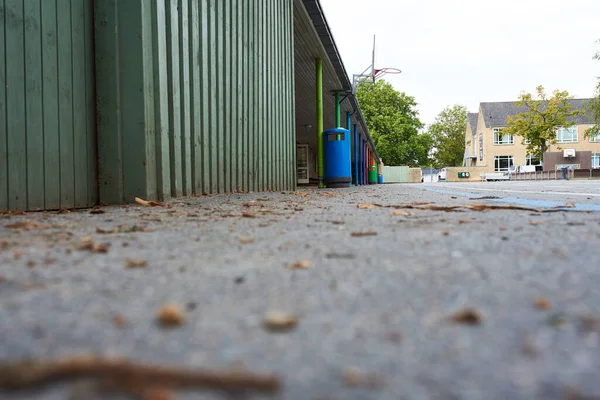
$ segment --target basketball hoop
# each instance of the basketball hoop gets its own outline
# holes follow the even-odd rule
[[[374,79],[376,80],[388,74],[400,74],[402,71],[399,69],[395,68],[391,68],[387,67],[389,68],[375,69],[374,72]]]
[[[361,74],[353,75],[352,90],[353,94],[357,94],[356,93],[357,88],[362,84],[367,83],[374,84],[378,78],[379,79],[388,74],[399,74],[403,71],[399,70],[401,69],[388,67],[384,68],[375,68],[375,36],[373,39],[373,46],[372,61],[371,65],[364,70]]]

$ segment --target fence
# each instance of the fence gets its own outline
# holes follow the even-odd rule
[[[384,183],[408,183],[410,179],[410,168],[407,166],[383,166],[383,179]]]
[[[553,171],[542,171],[519,173],[515,173],[510,175],[510,180],[515,180],[519,181],[524,180],[553,180],[562,179],[562,170],[555,170]],[[576,170],[568,169],[568,179],[577,178],[600,178],[600,169],[574,169]]]

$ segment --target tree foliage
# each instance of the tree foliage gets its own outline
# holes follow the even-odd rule
[[[450,166],[461,166],[464,158],[465,140],[465,133],[467,122],[468,112],[465,106],[458,105],[446,107],[436,118],[436,121],[429,126],[428,133],[432,137],[435,150],[433,156],[435,166],[438,168]]]
[[[561,91],[555,90],[549,99],[544,89],[541,85],[536,88],[537,92],[537,98],[534,98],[531,94],[522,92],[516,104],[519,107],[525,106],[526,111],[514,116],[508,116],[507,121],[508,127],[503,130],[503,134],[511,134],[523,137],[526,145],[528,154],[533,155],[542,159],[543,155],[549,147],[557,143],[557,129],[560,127],[568,128],[574,124],[573,117],[583,114],[583,110],[573,110],[569,101],[570,97],[567,91]]]
[[[587,138],[596,136],[600,134],[600,76],[598,79],[598,84],[597,84],[594,98],[590,102],[588,106],[587,112],[590,116],[595,125],[594,125],[586,131],[585,136]],[[600,61],[600,50],[594,55],[594,59]],[[600,40],[598,40],[599,45],[600,44]]]
[[[381,79],[374,84],[364,84],[359,86],[357,90],[357,97],[362,111],[377,151],[384,164],[393,165],[423,166],[428,164],[428,156],[432,142],[429,135],[419,133],[419,129],[423,128],[423,124],[418,117],[417,104],[414,98],[394,89],[392,85]]]

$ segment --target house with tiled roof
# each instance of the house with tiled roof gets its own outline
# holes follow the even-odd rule
[[[516,102],[481,102],[477,113],[469,113],[465,136],[465,153],[463,167],[480,167],[479,170],[486,172],[502,172],[518,170],[522,167],[539,170],[552,171],[567,166],[573,169],[600,169],[600,135],[592,138],[584,138],[586,130],[592,126],[593,122],[590,116],[586,114],[573,117],[570,122],[574,123],[571,127],[557,129],[557,144],[550,147],[543,156],[543,160],[527,153],[524,138],[503,133],[503,129],[508,126],[508,117],[527,111],[525,106],[518,107]],[[572,99],[568,101],[574,110],[586,110],[587,103],[592,99]]]

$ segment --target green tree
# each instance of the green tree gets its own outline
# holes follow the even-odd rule
[[[438,114],[434,123],[429,126],[428,133],[432,137],[435,150],[433,157],[435,166],[438,168],[449,166],[461,166],[464,158],[465,140],[465,134],[468,112],[466,107],[460,105],[448,106]]]
[[[600,76],[598,79],[598,83],[596,87],[595,96],[590,102],[586,111],[590,114],[594,125],[586,131],[585,136],[587,138],[596,136],[600,134]],[[594,55],[594,59],[600,61],[600,50]],[[599,45],[600,44],[600,40],[598,40]]]
[[[364,84],[359,86],[357,90],[357,97],[362,111],[377,151],[384,164],[393,165],[424,166],[428,164],[428,156],[432,143],[430,135],[419,133],[424,124],[418,118],[417,104],[414,98],[394,89],[392,85],[381,79],[374,84]]]
[[[523,92],[516,103],[517,107],[524,107],[525,111],[514,116],[508,116],[507,121],[508,127],[503,130],[503,134],[511,134],[523,137],[526,144],[528,153],[542,159],[543,155],[549,147],[557,143],[557,128],[561,127],[568,128],[574,124],[574,117],[583,113],[583,110],[573,110],[569,101],[570,97],[567,91],[561,91],[555,90],[551,98],[548,98],[542,85],[536,87],[537,93],[537,100],[531,94]]]

